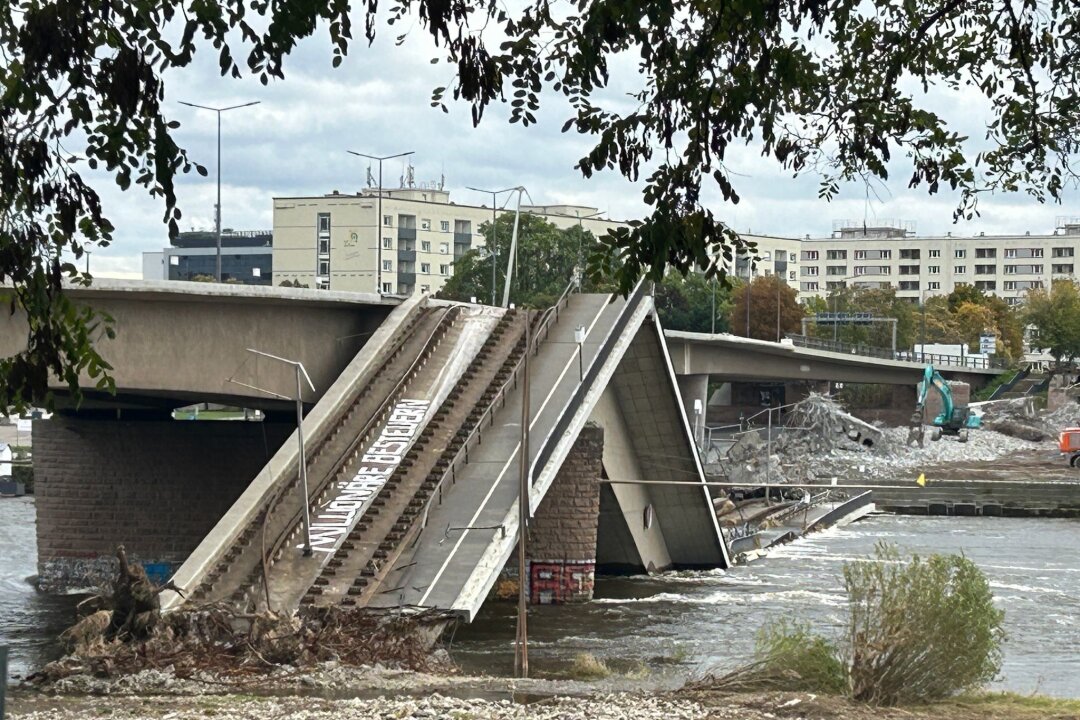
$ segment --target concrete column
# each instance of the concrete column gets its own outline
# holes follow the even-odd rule
[[[684,409],[696,443],[700,447],[704,444],[706,417],[706,412],[708,401],[708,393],[709,375],[705,374],[676,376]],[[700,412],[695,413],[695,401],[700,402]]]
[[[603,429],[590,423],[582,431],[537,510],[530,526],[527,549],[528,593],[532,604],[551,604],[592,600],[595,572],[598,522],[600,505],[600,484],[604,438]]]
[[[130,559],[143,565],[154,580],[166,580],[243,491],[294,428],[288,423],[225,421],[122,420],[55,415],[51,420],[34,422],[34,436],[39,586],[50,591],[107,586],[115,577],[115,548],[123,543]]]

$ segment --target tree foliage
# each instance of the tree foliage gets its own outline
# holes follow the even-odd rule
[[[654,299],[661,322],[665,329],[705,333],[716,332],[730,332],[729,319],[733,302],[731,284],[714,278],[707,278],[701,273],[694,272],[685,276],[672,270],[656,288]]]
[[[869,313],[875,317],[896,319],[896,342],[898,348],[908,348],[916,339],[916,328],[911,303],[897,296],[895,287],[880,288],[856,285],[832,290],[828,297],[813,305],[812,312]],[[857,324],[853,323],[841,323],[835,327],[831,324],[811,324],[809,331],[815,337],[837,340],[844,343],[869,345],[877,347],[890,348],[892,341],[892,326],[888,323]]]
[[[961,283],[948,296],[935,296],[927,299],[925,303],[926,342],[959,343],[965,344],[969,352],[977,352],[979,348],[979,336],[988,331],[996,336],[996,354],[1009,360],[1019,360],[1024,354],[1023,322],[1019,312],[1007,304],[1002,298],[987,294],[971,285]]]
[[[833,198],[845,180],[889,180],[896,164],[912,187],[959,190],[958,216],[971,216],[982,192],[1023,191],[1039,200],[1058,199],[1074,172],[1070,164],[1079,134],[1080,25],[1068,0],[910,0],[749,0],[657,3],[632,0],[578,0],[566,6],[535,0],[510,7],[490,0],[391,0],[389,6],[345,0],[145,0],[16,0],[0,4],[0,127],[0,281],[15,285],[14,303],[32,316],[29,348],[1,370],[5,388],[16,382],[29,393],[41,388],[42,372],[102,361],[82,339],[90,322],[59,297],[63,278],[87,279],[59,257],[109,243],[112,229],[98,195],[83,178],[86,169],[102,168],[124,189],[137,184],[161,201],[164,220],[175,235],[179,218],[173,175],[197,169],[172,138],[177,125],[162,108],[166,72],[190,65],[197,53],[213,53],[224,77],[256,76],[264,83],[285,77],[285,61],[301,39],[325,30],[336,68],[350,49],[356,25],[370,44],[383,21],[429,35],[453,78],[446,87],[434,88],[431,105],[444,109],[447,96],[468,104],[475,124],[492,104],[508,103],[511,123],[533,124],[544,94],[560,96],[571,108],[565,127],[595,142],[576,165],[584,176],[611,170],[638,181],[644,169],[643,199],[651,209],[646,217],[603,238],[588,267],[599,276],[618,258],[616,281],[627,292],[643,273],[660,282],[668,268],[724,273],[716,259],[729,261],[744,243],[705,202],[712,190],[732,204],[741,199],[729,158],[732,148],[751,142],[786,172],[820,174],[820,197]],[[949,123],[970,116],[969,103],[959,103],[954,117],[935,111],[930,88],[973,91],[985,99],[987,133],[978,152]],[[618,58],[636,57],[638,83],[629,102],[608,87]]]
[[[511,282],[510,301],[518,306],[539,308],[553,305],[568,286],[587,254],[596,250],[596,237],[576,225],[562,230],[538,215],[522,213],[520,217],[517,256]],[[479,302],[488,302],[492,294],[492,259],[487,248],[469,250],[453,263],[453,275],[437,294],[441,298],[468,302],[474,297]],[[496,219],[496,259],[495,263],[496,301],[501,303],[506,280],[507,260],[510,253],[514,220],[514,213],[504,213]],[[611,289],[603,283],[584,277],[583,290],[587,292]],[[491,237],[491,223],[483,223],[478,230],[485,237]]]
[[[733,334],[761,340],[777,341],[789,333],[801,332],[801,321],[804,316],[804,308],[797,302],[797,291],[790,287],[778,275],[762,275],[754,278],[749,284],[743,283],[735,286],[731,291],[732,303],[728,321]]]
[[[1025,304],[1024,319],[1031,329],[1030,341],[1033,348],[1044,350],[1054,358],[1056,363],[1071,362],[1080,356],[1080,289],[1075,281],[1070,279],[1055,279],[1048,291],[1040,288],[1029,290]]]

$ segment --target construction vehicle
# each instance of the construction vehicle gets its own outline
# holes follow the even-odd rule
[[[1073,467],[1077,467],[1080,460],[1080,428],[1076,427],[1069,427],[1062,430],[1059,436],[1059,450],[1064,455],[1069,455],[1069,464]]]
[[[930,364],[924,370],[921,388],[912,418],[908,438],[909,445],[916,440],[921,447],[924,442],[924,426],[925,404],[931,387],[938,392],[942,401],[942,412],[930,422],[932,429],[930,437],[932,441],[940,440],[942,436],[954,437],[960,442],[967,442],[969,430],[981,427],[981,418],[967,406],[959,406],[954,403],[952,393],[946,381]]]

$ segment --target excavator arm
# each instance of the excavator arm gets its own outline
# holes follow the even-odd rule
[[[961,407],[956,406],[951,390],[942,375],[931,365],[927,365],[924,370],[922,382],[909,429],[908,444],[917,441],[921,447],[924,441],[925,403],[931,388],[937,391],[942,400],[942,412],[929,423],[935,428],[930,439],[937,440],[944,435],[954,436],[961,442],[967,442],[967,430],[981,427],[981,420],[965,406]]]

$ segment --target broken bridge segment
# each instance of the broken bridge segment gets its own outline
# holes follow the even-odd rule
[[[702,482],[701,488],[684,485],[667,493],[650,491],[646,499],[669,506],[657,511],[677,542],[636,540],[632,552],[651,555],[637,558],[638,564],[658,570],[657,563],[706,567],[727,566],[727,555],[681,407],[670,363],[663,349],[652,301],[641,284],[628,298],[600,295],[571,295],[530,363],[530,464],[534,467],[529,510],[535,513],[575,441],[628,352],[642,332],[660,360],[643,380],[656,386],[657,392],[670,394],[670,423],[676,436],[683,438],[688,470]],[[522,407],[525,387],[518,387],[509,393],[463,464],[454,466],[455,481],[446,489],[441,503],[431,506],[425,527],[408,554],[400,557],[393,571],[401,576],[398,586],[371,599],[371,604],[384,607],[405,606],[431,607],[455,611],[470,621],[488,594],[517,540]],[[584,342],[579,344],[580,329],[584,328]],[[648,318],[652,327],[642,328]]]

